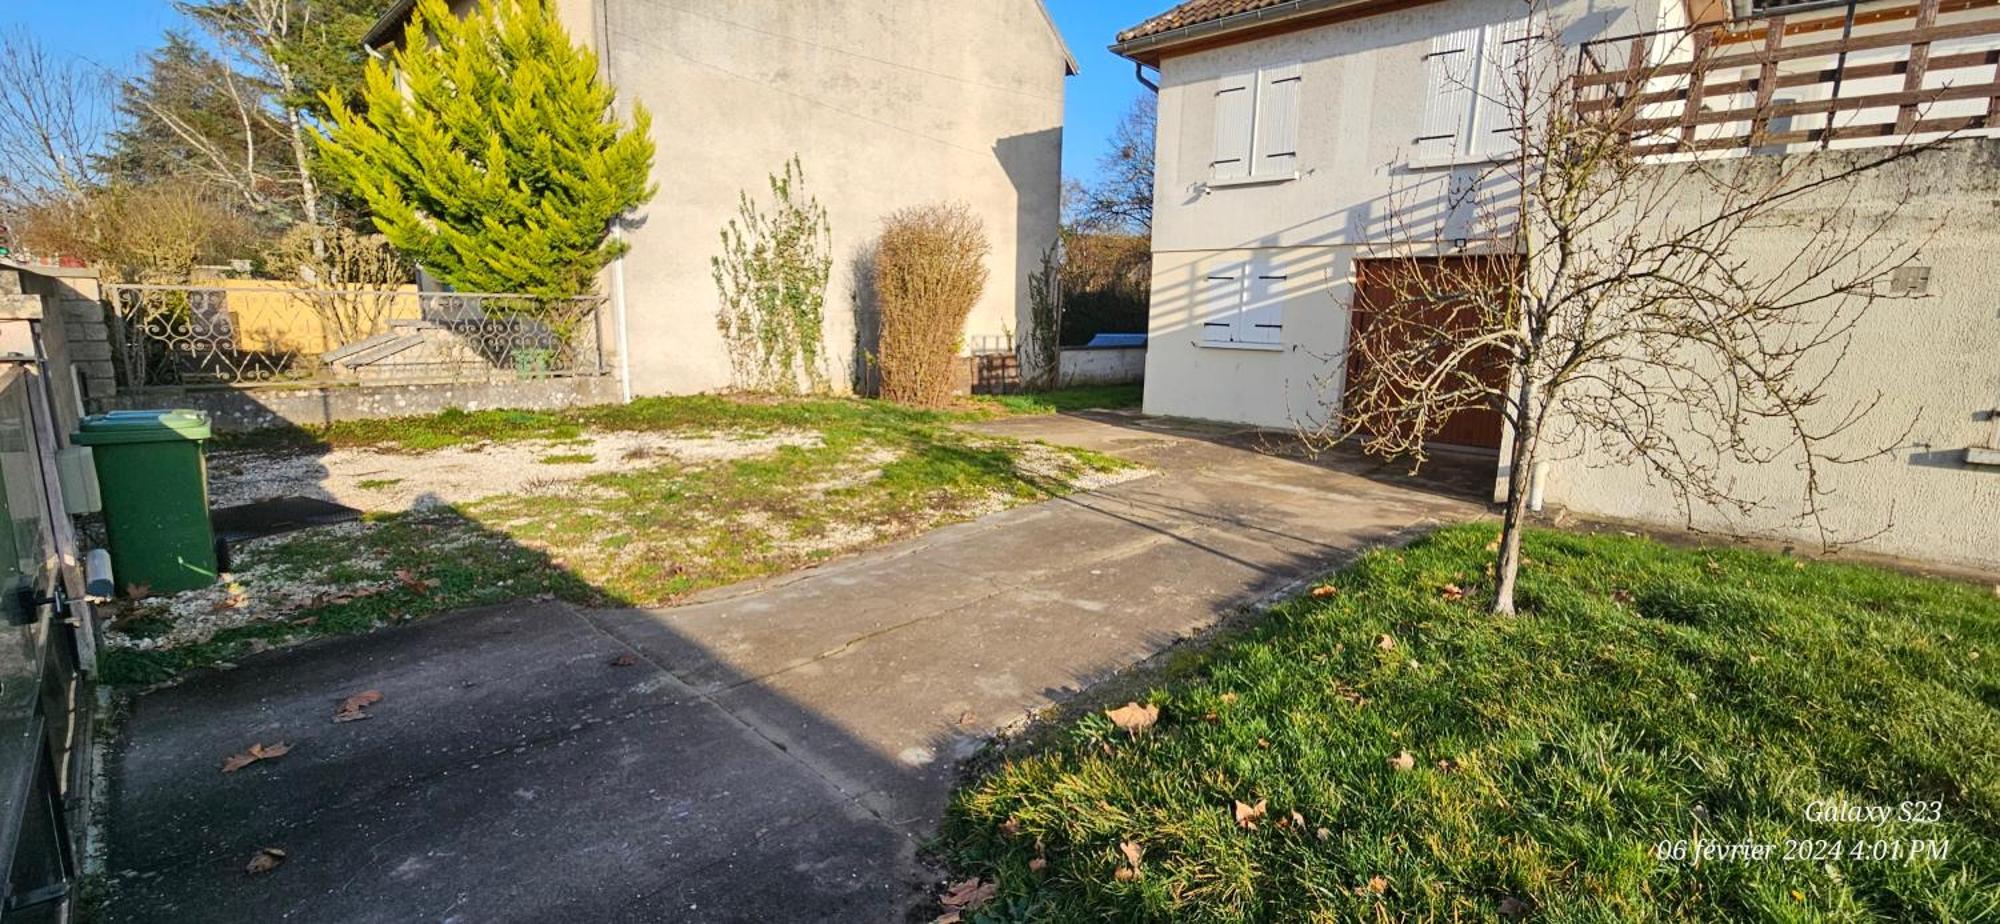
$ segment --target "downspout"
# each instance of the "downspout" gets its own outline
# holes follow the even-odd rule
[[[1157,82],[1148,78],[1145,73],[1145,64],[1142,62],[1134,61],[1135,69],[1135,77],[1142,85],[1155,94],[1158,94],[1160,88]]]
[[[612,261],[611,290],[621,403],[630,403],[633,399],[624,269],[625,257],[624,221],[622,216],[613,220],[611,232],[613,239],[620,244],[620,254]],[[617,86],[612,74],[612,59],[609,48],[609,6],[612,0],[597,0],[593,4],[597,14],[595,18],[596,51],[605,84],[612,89],[616,100]]]

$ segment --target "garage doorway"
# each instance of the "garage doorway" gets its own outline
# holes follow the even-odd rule
[[[1513,278],[1518,261],[1512,256],[1500,255],[1423,258],[1366,259],[1356,261],[1356,294],[1349,327],[1348,382],[1355,382],[1367,374],[1366,357],[1360,346],[1370,336],[1404,336],[1419,328],[1440,331],[1476,328],[1477,315],[1465,299],[1451,297],[1460,286],[1474,288]],[[1464,408],[1449,416],[1425,444],[1499,453],[1504,427],[1501,414],[1493,407]],[[1476,364],[1473,372],[1486,386],[1503,387],[1507,379],[1504,367],[1496,355]],[[1385,317],[1397,318],[1393,333],[1384,333]]]

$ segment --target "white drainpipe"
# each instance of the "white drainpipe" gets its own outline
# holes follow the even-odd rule
[[[623,265],[625,258],[622,252],[613,262],[611,279],[618,367],[622,402],[629,403],[633,400]],[[623,244],[622,221],[614,221],[612,233],[614,238]]]

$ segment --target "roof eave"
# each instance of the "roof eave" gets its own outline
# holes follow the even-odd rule
[[[1400,6],[1383,0],[1291,0],[1285,3],[1198,23],[1113,44],[1109,49],[1113,53],[1139,63],[1156,67],[1168,51],[1180,46],[1195,43],[1223,43],[1236,33],[1267,31],[1293,21],[1357,8]]]
[[[376,49],[391,43],[414,9],[416,0],[397,0],[369,29],[362,38],[362,44],[365,48]]]

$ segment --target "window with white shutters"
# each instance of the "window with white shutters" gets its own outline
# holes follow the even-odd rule
[[[1519,148],[1519,127],[1515,124],[1524,102],[1520,83],[1532,44],[1530,23],[1525,19],[1476,28],[1462,29],[1434,36],[1423,65],[1427,101],[1421,126],[1415,141],[1414,160],[1420,163],[1447,163],[1509,156]]]
[[[1301,65],[1289,64],[1226,77],[1218,82],[1214,97],[1215,138],[1209,179],[1216,182],[1278,180],[1294,178],[1297,174],[1298,142],[1303,75]]]
[[[1257,264],[1235,264],[1212,269],[1204,275],[1201,303],[1202,342],[1209,345],[1275,347],[1282,343],[1283,318],[1282,305],[1287,275]]]

